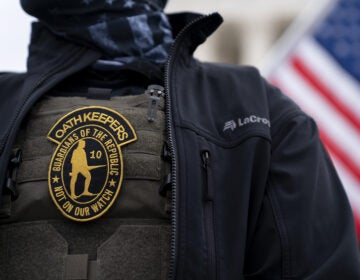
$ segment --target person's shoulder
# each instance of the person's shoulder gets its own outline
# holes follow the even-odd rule
[[[287,95],[279,88],[264,80],[264,86],[267,93],[268,101],[269,112],[273,123],[282,121],[283,122],[296,116],[301,115],[304,117],[308,117],[306,113],[300,108],[298,104]]]
[[[27,75],[27,73],[25,72],[11,72],[3,71],[1,72],[0,73],[0,85],[11,82],[16,81],[20,81],[25,79]]]
[[[244,77],[253,76],[253,77],[258,79],[259,80],[261,79],[261,75],[259,70],[255,67],[250,65],[241,65],[228,63],[210,62],[199,62],[199,65],[204,68],[210,71],[220,71],[220,73],[227,73],[237,75],[239,78]]]
[[[222,88],[227,89],[227,93],[231,94],[230,92],[237,93],[235,94],[243,95],[243,101],[250,101],[258,99],[263,99],[262,97],[266,94],[265,89],[263,83],[263,79],[259,71],[256,67],[247,65],[241,65],[222,63],[202,62],[198,64],[200,69],[208,75],[214,82],[218,83]]]
[[[24,82],[25,84],[27,74],[25,73],[7,72],[0,72],[0,97],[2,106],[0,106],[0,110],[4,109],[5,111],[9,106],[9,104],[14,104],[12,103],[14,102],[10,101],[20,97],[19,92],[21,92],[21,88],[23,88]]]
[[[21,86],[26,79],[27,75],[27,73],[13,72],[0,72],[0,96],[4,96],[4,94],[8,94],[10,90],[10,92],[14,92],[19,86]]]
[[[221,79],[222,82],[227,81],[232,83],[229,84],[237,86],[233,90],[237,91],[242,97],[252,102],[258,103],[258,106],[262,106],[264,110],[267,110],[270,116],[274,121],[287,115],[289,116],[295,114],[304,114],[303,112],[297,104],[277,87],[268,82],[262,75],[258,68],[253,66],[219,63],[200,63],[201,67],[207,72],[217,79]]]
[[[24,72],[16,72],[4,71],[0,71],[0,78],[8,76],[6,77],[17,77],[24,76],[28,73]]]

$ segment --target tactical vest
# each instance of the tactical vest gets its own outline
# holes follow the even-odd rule
[[[168,199],[159,195],[159,188],[167,168],[161,157],[164,140],[164,102],[160,99],[159,110],[155,111],[156,121],[148,121],[148,112],[149,94],[145,94],[113,97],[109,100],[96,100],[83,97],[66,97],[46,95],[34,107],[24,124],[18,138],[18,145],[23,153],[23,159],[17,173],[17,189],[20,197],[8,204],[8,217],[0,219],[0,279],[166,279],[170,237],[170,225]],[[81,223],[65,218],[53,203],[48,187],[49,165],[56,146],[46,137],[52,126],[63,116],[74,110],[93,105],[106,107],[122,114],[134,127],[137,137],[136,141],[122,147],[123,165],[123,182],[118,196],[108,211],[101,217],[93,221]]]

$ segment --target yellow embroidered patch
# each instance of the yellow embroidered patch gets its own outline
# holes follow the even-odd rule
[[[58,145],[52,156],[48,172],[48,184],[50,193],[54,203],[64,216],[70,219],[81,222],[89,221],[98,218],[107,212],[118,196],[123,181],[123,163],[121,147],[138,139],[134,129],[126,118],[114,110],[99,106],[90,106],[77,109],[61,117],[48,133],[47,138]]]

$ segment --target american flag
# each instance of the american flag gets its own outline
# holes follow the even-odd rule
[[[306,31],[302,32],[295,41],[268,73],[268,78],[299,104],[302,108],[317,121],[321,138],[331,157],[345,188],[353,209],[359,239],[360,241],[360,0],[340,0],[327,3]]]

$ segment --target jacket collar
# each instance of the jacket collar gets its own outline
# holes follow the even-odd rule
[[[208,15],[204,15],[192,13],[180,13],[169,15],[170,24],[171,24],[175,41],[173,47],[176,47],[176,44],[181,44],[184,48],[182,53],[192,56],[197,47],[206,41],[207,38],[220,26],[223,21],[223,19],[219,13],[215,13]]]

